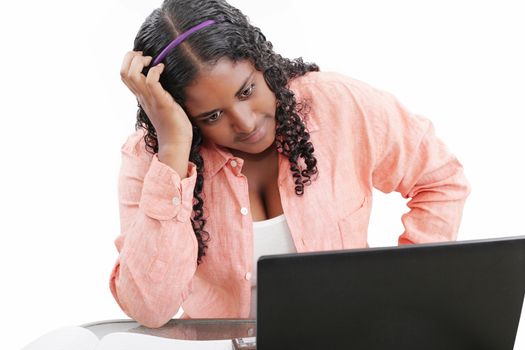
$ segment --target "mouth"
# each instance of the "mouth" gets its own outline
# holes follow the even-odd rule
[[[260,126],[255,130],[251,133],[245,137],[239,140],[240,142],[247,143],[256,143],[263,139],[266,135],[266,120],[264,120],[261,126]]]

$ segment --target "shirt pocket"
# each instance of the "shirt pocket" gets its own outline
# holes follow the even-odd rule
[[[366,195],[363,199],[361,204],[358,208],[351,211],[338,220],[338,226],[342,243],[343,249],[368,248],[367,237],[369,220],[370,216],[371,202],[371,198]]]

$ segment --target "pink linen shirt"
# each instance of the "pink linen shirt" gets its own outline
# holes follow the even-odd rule
[[[469,193],[469,185],[463,174],[462,166],[435,135],[431,122],[406,110],[393,96],[359,81],[335,73],[311,72],[290,82],[290,89],[295,93],[297,101],[307,101],[310,107],[304,120],[310,133],[318,164],[318,175],[305,190],[303,196],[296,196],[288,159],[279,153],[278,185],[283,209],[297,252],[321,251],[367,247],[367,232],[372,202],[372,189],[376,188],[386,193],[397,191],[408,200],[409,212],[401,216],[405,231],[398,237],[399,244],[445,241],[456,239],[465,200]],[[172,318],[182,304],[186,318],[245,318],[249,316],[253,246],[253,229],[247,179],[242,173],[243,160],[232,155],[227,149],[205,142],[201,149],[205,169],[203,195],[207,230],[211,238],[202,264],[197,266],[197,242],[191,224],[193,191],[196,179],[196,166],[189,162],[188,177],[182,180],[178,174],[145,149],[143,129],[130,136],[122,147],[122,164],[119,181],[119,196],[121,232],[115,242],[119,255],[110,278],[111,292],[123,311],[138,322],[149,327],[160,327]]]

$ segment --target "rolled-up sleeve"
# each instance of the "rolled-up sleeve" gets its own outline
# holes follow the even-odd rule
[[[196,167],[193,163],[189,163],[188,172],[188,178],[181,180],[179,174],[171,168],[158,160],[157,154],[155,154],[151,162],[150,168],[145,177],[139,207],[143,210],[145,214],[154,219],[161,220],[168,220],[175,219],[182,223],[189,221],[192,211],[193,190],[196,178]]]

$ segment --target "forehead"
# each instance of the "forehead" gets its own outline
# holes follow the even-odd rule
[[[246,60],[235,62],[227,58],[223,58],[214,65],[205,67],[200,70],[196,78],[185,90],[185,105],[195,114],[216,108],[221,108],[224,103],[235,98],[235,95],[255,69],[252,63]]]

